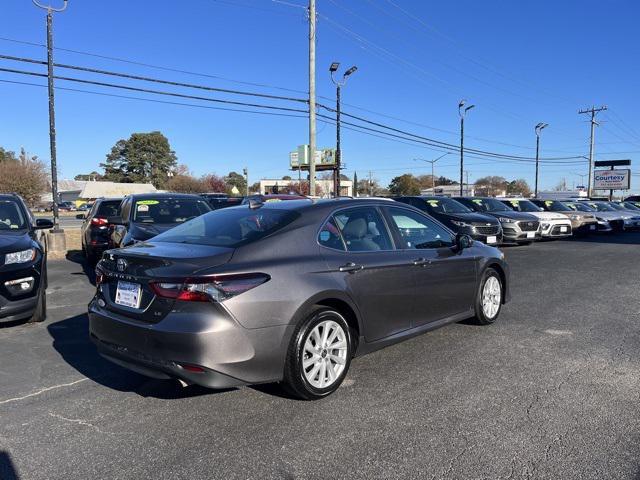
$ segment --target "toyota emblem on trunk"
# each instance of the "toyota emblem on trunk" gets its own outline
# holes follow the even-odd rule
[[[124,259],[123,258],[119,258],[116,263],[116,267],[119,272],[125,272],[128,266],[128,262]]]

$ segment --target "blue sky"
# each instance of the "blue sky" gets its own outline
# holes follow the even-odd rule
[[[588,155],[588,117],[576,114],[580,108],[603,104],[610,106],[597,130],[597,158],[628,158],[640,162],[640,123],[637,119],[640,47],[636,27],[640,6],[635,0],[512,1],[318,0],[317,77],[319,101],[332,104],[335,92],[327,71],[332,60],[359,67],[343,91],[344,110],[424,136],[458,144],[457,104],[461,97],[476,105],[466,120],[467,147],[522,156],[534,156],[534,125],[542,121],[551,124],[542,135],[542,157]],[[307,89],[307,27],[302,0],[192,0],[181,2],[162,0],[112,0],[105,2],[70,0],[68,10],[54,18],[57,47],[221,77],[213,78],[168,71],[58,50],[55,61],[205,85],[300,97]],[[56,93],[60,178],[97,169],[114,142],[135,132],[159,130],[167,135],[180,160],[196,174],[223,173],[249,166],[251,181],[288,175],[288,152],[308,140],[306,118],[270,116],[164,104],[60,90]],[[22,147],[48,161],[48,129],[46,88],[0,82],[0,146],[15,150]],[[355,169],[362,178],[370,170],[384,184],[401,172],[430,173],[429,165],[411,159],[437,157],[439,152],[345,130],[343,136],[343,159],[350,177]],[[45,59],[45,49],[5,40],[9,39],[45,43],[45,15],[28,0],[5,0],[0,20],[1,54]],[[471,180],[490,174],[533,181],[533,164],[468,158],[466,164]],[[541,188],[550,188],[566,177],[567,185],[578,184],[587,170],[586,160],[579,164],[544,164],[541,171]],[[247,98],[137,83],[59,70],[58,74],[234,100]],[[153,99],[157,96],[58,81],[58,86]],[[450,155],[437,162],[436,173],[458,178],[458,156]],[[335,126],[319,123],[318,145],[333,146],[335,139]],[[0,80],[45,84],[44,80],[0,72]],[[38,67],[0,60],[0,67],[40,71]],[[253,86],[241,82],[275,86],[295,91]],[[162,101],[198,102],[162,97]]]

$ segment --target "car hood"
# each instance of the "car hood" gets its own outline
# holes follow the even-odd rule
[[[482,212],[497,218],[502,217],[507,218],[518,221],[538,221],[539,219],[533,215],[528,213],[513,211],[502,211],[498,212]]]
[[[28,249],[32,247],[32,240],[26,231],[22,230],[23,231],[0,231],[0,254],[10,253]]]
[[[445,218],[451,220],[455,220],[462,221],[468,223],[490,223],[495,226],[498,223],[495,217],[488,215],[480,213],[471,212],[469,213],[448,213],[440,214]]]
[[[155,224],[133,223],[130,232],[131,236],[135,239],[141,241],[149,240],[159,234],[169,230],[180,224],[179,223],[163,224]]]
[[[566,220],[567,216],[552,212],[548,212],[546,211],[544,212],[526,212],[529,213],[535,216],[541,220],[551,221],[554,220]]]
[[[607,220],[620,220],[626,218],[623,214],[623,212],[603,211],[597,211],[592,214],[598,218],[601,218]]]

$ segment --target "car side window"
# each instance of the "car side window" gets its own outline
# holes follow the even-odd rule
[[[319,233],[318,240],[319,244],[325,247],[343,251],[345,250],[345,246],[338,228],[332,216],[325,224]]]
[[[402,248],[407,249],[419,249],[449,247],[454,245],[454,239],[451,233],[434,221],[416,212],[405,209],[391,207],[387,209],[395,227],[396,227],[402,242]]]
[[[121,218],[125,221],[129,219],[131,201],[130,197],[123,202],[121,210]]]
[[[358,207],[339,211],[334,215],[335,223],[341,233],[348,251],[354,252],[369,251],[389,250],[393,249],[393,245],[385,224],[378,210],[374,207]]]

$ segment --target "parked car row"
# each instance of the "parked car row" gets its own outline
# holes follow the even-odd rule
[[[523,198],[459,197],[413,197],[313,200],[299,196],[275,195],[245,197],[236,207],[229,207],[228,197],[159,193],[97,199],[83,218],[82,247],[89,260],[100,259],[96,267],[96,293],[89,306],[90,336],[102,355],[117,364],[154,378],[174,378],[184,383],[216,388],[280,381],[295,397],[318,400],[336,390],[347,374],[351,359],[451,322],[472,318],[481,324],[494,323],[509,295],[509,268],[497,246],[504,243],[528,244],[541,239],[640,227],[640,207],[632,202],[530,200]],[[36,237],[36,230],[53,226],[49,220],[34,218],[18,196],[0,196],[1,260],[0,317],[41,321],[45,316],[46,250]]]

